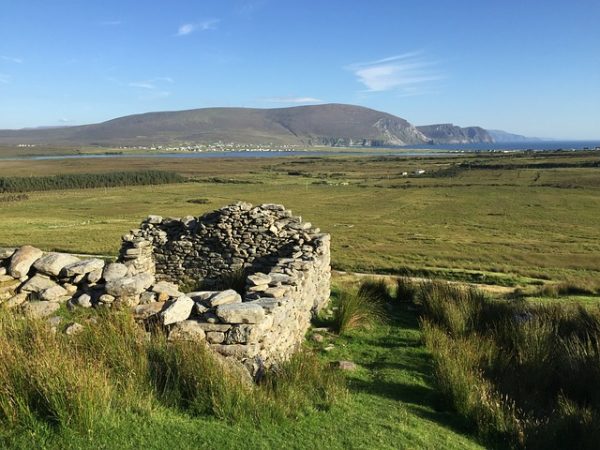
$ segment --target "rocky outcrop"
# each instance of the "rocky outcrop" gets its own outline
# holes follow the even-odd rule
[[[458,144],[481,143],[493,143],[494,140],[490,134],[484,129],[480,127],[459,127],[452,124],[438,124],[434,125],[418,126],[417,129],[430,140],[432,144]]]

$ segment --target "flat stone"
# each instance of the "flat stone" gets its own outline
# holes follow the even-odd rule
[[[203,329],[198,326],[198,322],[194,320],[185,320],[175,324],[169,333],[168,340],[173,341],[205,341],[205,333]]]
[[[16,248],[12,248],[0,247],[0,260],[3,260],[11,258],[14,253],[15,253],[17,249]]]
[[[146,320],[153,316],[159,314],[163,309],[166,303],[158,302],[151,302],[153,303],[141,304],[135,307],[134,312],[134,318],[138,320]]]
[[[68,277],[75,277],[79,275],[85,275],[91,272],[98,270],[103,270],[105,263],[103,260],[96,258],[91,259],[83,260],[66,266],[62,269],[62,273],[63,273]]]
[[[228,324],[214,323],[210,323],[199,321],[199,326],[206,332],[225,332],[229,331],[232,327],[232,325]]]
[[[159,224],[163,221],[163,217],[158,215],[149,215],[146,220],[147,223],[152,224]]]
[[[103,271],[102,278],[107,282],[116,280],[122,278],[126,277],[128,274],[128,268],[125,264],[119,263],[111,263],[106,265]]]
[[[258,286],[267,285],[271,282],[271,278],[270,276],[260,272],[258,272],[254,274],[247,277],[248,284],[251,286]]]
[[[217,307],[216,314],[223,322],[235,324],[250,323],[256,323],[262,321],[265,315],[264,309],[259,304],[245,303],[240,303],[238,304],[225,304]]]
[[[157,301],[157,294],[153,292],[147,291],[140,293],[140,302],[141,304],[145,304],[152,303]]]
[[[152,286],[152,291],[158,294],[158,301],[165,301],[172,297],[177,298],[183,294],[179,291],[179,287],[176,284],[165,281],[161,281]]]
[[[215,307],[223,305],[234,304],[238,304],[242,302],[241,296],[233,289],[230,289],[220,292],[207,300],[211,307]]]
[[[59,302],[62,300],[66,300],[68,293],[62,286],[56,285],[45,290],[39,294],[41,300],[52,302]]]
[[[221,354],[225,356],[232,357],[239,359],[247,357],[253,357],[257,355],[259,351],[259,348],[257,344],[250,344],[246,345],[240,344],[233,344],[229,345],[221,344],[210,344],[210,348]]]
[[[26,245],[18,249],[12,256],[9,268],[9,274],[13,277],[19,279],[27,275],[33,264],[44,254],[41,250],[31,246]]]
[[[21,291],[39,293],[45,290],[59,285],[46,276],[37,274],[31,278],[21,287]]]
[[[194,305],[194,301],[190,298],[186,296],[181,296],[169,304],[160,314],[163,321],[163,325],[168,325],[182,321],[188,319],[192,311]]]
[[[265,311],[269,313],[273,311],[274,309],[280,305],[281,301],[280,299],[270,298],[260,298],[251,302],[246,302],[249,303],[256,304],[262,307]]]
[[[107,282],[105,286],[105,289],[107,293],[116,297],[132,296],[139,295],[150,287],[154,281],[154,277],[147,273],[142,273],[137,275],[125,277]]]
[[[288,290],[282,287],[271,287],[267,289],[261,294],[267,297],[278,298],[284,297]]]
[[[60,308],[60,304],[56,302],[40,301],[35,301],[33,302],[28,302],[23,305],[23,310],[26,316],[30,318],[37,319],[44,318],[50,316]]]
[[[32,266],[39,272],[51,276],[58,277],[63,268],[80,261],[80,258],[69,254],[52,252],[46,254],[36,261]]]

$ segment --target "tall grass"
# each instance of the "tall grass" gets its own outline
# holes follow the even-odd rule
[[[384,305],[384,301],[381,297],[381,293],[380,289],[374,290],[372,284],[363,284],[356,290],[344,290],[340,291],[336,304],[337,309],[334,310],[333,321],[333,327],[336,332],[341,335],[356,329],[369,329],[378,323],[384,322],[387,316]]]
[[[230,421],[250,421],[256,425],[298,417],[318,409],[328,408],[345,397],[346,391],[341,376],[307,351],[301,351],[266,376],[262,383],[255,385],[241,364],[214,354],[205,346],[187,342],[168,342],[165,336],[156,334],[151,340],[135,323],[129,313],[113,313],[100,316],[95,323],[85,324],[85,331],[73,337],[60,333],[52,334],[47,323],[17,317],[3,310],[0,315],[0,425],[12,428],[29,428],[38,423],[85,432],[94,428],[96,424],[111,417],[119,417],[126,413],[149,414],[157,408],[174,408],[192,415],[207,415]]]
[[[439,282],[422,284],[418,297],[423,307],[422,327],[424,339],[433,356],[436,378],[443,391],[460,413],[473,421],[482,434],[495,439],[499,437],[512,445],[539,448],[555,447],[590,448],[589,444],[600,437],[599,417],[600,409],[600,393],[597,387],[600,383],[600,308],[588,309],[564,305],[536,306],[520,301],[502,301],[489,299],[474,291],[455,288]]]

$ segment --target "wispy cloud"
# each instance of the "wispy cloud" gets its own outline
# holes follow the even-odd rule
[[[242,15],[250,15],[256,11],[262,8],[267,4],[267,0],[241,0],[235,8],[235,13]]]
[[[0,84],[7,84],[9,83],[11,78],[10,76],[6,74],[0,73]]]
[[[21,58],[17,57],[12,57],[4,55],[0,55],[0,60],[1,60],[14,63],[19,64],[23,63],[25,61]]]
[[[212,18],[208,19],[195,23],[186,23],[181,25],[178,29],[176,36],[185,36],[190,34],[196,31],[204,31],[213,30],[217,29],[217,27],[220,21],[219,19]]]
[[[291,96],[289,97],[272,97],[264,99],[264,101],[272,103],[291,103],[295,104],[312,103],[322,103],[323,100],[317,98],[311,97],[297,97]]]
[[[152,100],[169,97],[171,94],[170,90],[165,89],[165,84],[170,84],[174,83],[173,78],[167,76],[163,77],[156,77],[151,79],[139,81],[129,82],[128,86],[135,88],[140,92],[141,92],[138,98],[141,100]]]
[[[411,52],[380,59],[375,61],[351,64],[345,68],[354,73],[358,81],[366,87],[366,92],[378,92],[398,90],[404,96],[421,95],[434,82],[445,78],[439,71],[437,62],[429,60],[420,52]]]
[[[118,26],[123,24],[124,23],[120,20],[105,20],[98,23],[102,26]]]

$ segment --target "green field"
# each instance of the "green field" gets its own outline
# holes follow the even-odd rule
[[[596,226],[600,206],[600,168],[584,166],[600,161],[597,153],[582,154],[559,153],[546,156],[483,156],[440,158],[376,157],[322,157],[255,159],[112,159],[44,161],[5,161],[0,164],[0,176],[35,176],[62,173],[108,172],[116,170],[164,170],[177,172],[191,179],[185,184],[28,193],[29,201],[3,202],[0,212],[0,245],[34,244],[48,250],[56,249],[87,253],[115,255],[119,247],[119,237],[149,214],[168,216],[197,215],[234,201],[282,203],[332,235],[333,264],[335,268],[354,271],[398,273],[408,268],[455,278],[509,285],[540,283],[544,280],[571,280],[595,284],[600,274],[600,227]],[[462,161],[469,161],[470,169],[451,170]],[[422,176],[402,176],[403,172],[411,173],[417,169],[426,170]],[[209,200],[201,205],[188,202],[199,198]]]
[[[171,216],[198,215],[235,201],[281,203],[332,236],[332,264],[337,270],[435,277],[485,284],[492,295],[505,295],[505,287],[521,288],[532,303],[569,301],[596,306],[600,284],[600,182],[599,153],[571,153],[426,157],[315,156],[259,159],[161,159],[135,157],[114,159],[33,161],[0,161],[0,178],[112,172],[130,170],[161,170],[185,175],[186,183],[158,185],[28,192],[14,198],[0,192],[0,246],[31,244],[44,249],[115,256],[120,246],[120,237],[149,214]],[[455,413],[436,387],[430,353],[423,347],[416,313],[397,308],[392,310],[389,322],[368,331],[354,331],[340,338],[329,334],[323,344],[309,343],[324,362],[348,358],[359,365],[358,371],[345,374],[350,396],[327,411],[314,411],[295,420],[273,423],[230,422],[210,417],[198,417],[160,404],[148,411],[112,413],[89,430],[56,429],[37,422],[28,429],[3,429],[0,440],[4,447],[87,448],[164,448],[175,443],[181,448],[475,448],[491,444],[478,440],[472,424]],[[539,287],[563,283],[588,293],[546,298]],[[336,277],[336,284],[354,283],[354,276]],[[420,168],[425,174],[413,175]],[[330,343],[334,350],[324,351]]]

